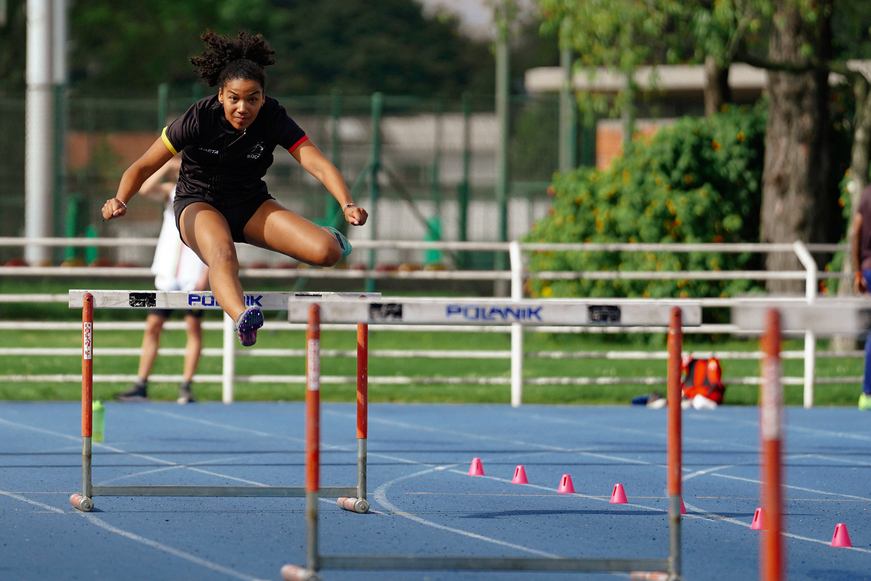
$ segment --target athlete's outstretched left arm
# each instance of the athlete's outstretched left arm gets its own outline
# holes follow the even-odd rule
[[[343,210],[346,221],[353,225],[364,225],[369,215],[364,209],[355,205],[345,182],[340,173],[337,169],[310,140],[306,140],[290,153],[304,169],[321,182],[337,201]]]
[[[120,182],[116,196],[108,200],[104,205],[101,212],[104,219],[109,221],[113,218],[123,216],[127,210],[127,204],[130,200],[140,189],[143,183],[152,175],[165,165],[174,156],[162,139],[158,138],[144,154],[125,171]]]

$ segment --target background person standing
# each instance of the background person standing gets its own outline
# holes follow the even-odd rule
[[[871,288],[871,184],[863,190],[858,210],[854,212],[851,232],[852,256],[855,275],[854,282],[854,288],[857,294],[867,294]],[[865,339],[865,365],[863,383],[863,391],[860,395],[858,406],[859,410],[866,410],[871,409],[871,331]]]
[[[147,180],[143,184],[138,193],[149,199],[157,200],[165,204],[162,225],[151,270],[156,275],[155,284],[156,290],[171,291],[203,291],[208,287],[208,269],[190,248],[181,242],[175,223],[173,202],[180,165],[180,156],[175,156]],[[138,379],[129,390],[115,396],[118,401],[147,401],[147,382],[158,353],[160,338],[164,325],[172,311],[168,309],[151,309],[147,315],[138,371]],[[195,401],[191,389],[191,384],[199,359],[202,347],[202,311],[188,310],[185,315],[187,338],[183,370],[183,380],[179,387],[178,403],[183,404]]]

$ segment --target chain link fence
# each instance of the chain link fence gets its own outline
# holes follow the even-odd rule
[[[337,94],[319,97],[276,97],[325,154],[340,168],[357,202],[372,212],[371,232],[353,231],[350,236],[373,236],[380,239],[497,241],[499,209],[495,194],[498,128],[492,95],[465,95],[442,99],[424,99],[396,96],[351,96]],[[137,199],[126,221],[103,223],[97,214],[105,199],[113,196],[122,172],[156,139],[165,123],[181,114],[205,90],[198,85],[193,91],[170,90],[162,85],[150,99],[68,97],[59,108],[56,136],[66,127],[65,147],[45,154],[61,156],[61,170],[56,177],[53,214],[55,236],[142,237],[159,233],[161,208],[156,204]],[[557,96],[513,97],[509,145],[508,237],[516,238],[525,233],[536,219],[547,213],[550,203],[545,191],[558,164],[559,105]],[[0,114],[4,120],[0,135],[0,236],[24,236],[24,140],[25,98],[0,94]],[[271,194],[289,208],[321,224],[339,224],[341,216],[330,195],[289,156],[276,151],[275,162],[266,177]],[[454,259],[432,251],[383,251],[376,260],[381,264],[436,264]],[[152,249],[132,249],[101,257],[104,261],[150,264]],[[58,250],[57,262],[75,260],[93,261],[79,249]],[[460,267],[486,267],[493,255],[466,256]],[[19,249],[2,248],[0,258],[3,264],[21,253]]]

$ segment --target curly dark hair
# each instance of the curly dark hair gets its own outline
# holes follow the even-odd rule
[[[207,30],[201,37],[208,47],[200,56],[192,57],[190,61],[206,84],[211,87],[217,86],[223,87],[226,82],[233,79],[244,79],[258,82],[265,88],[265,67],[275,62],[271,57],[275,52],[261,35],[240,31],[237,38],[219,35],[211,30]]]

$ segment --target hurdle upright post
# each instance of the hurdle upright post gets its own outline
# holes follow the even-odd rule
[[[679,307],[672,307],[670,314],[670,320],[667,341],[668,354],[667,373],[667,421],[668,425],[667,464],[667,489],[669,504],[669,579],[679,579],[681,568],[681,521],[682,477],[682,417],[681,398],[682,312]]]
[[[86,512],[94,509],[92,497],[92,434],[93,392],[93,311],[94,299],[90,293],[85,293],[83,298],[82,319],[82,408],[81,421],[82,443],[82,494],[72,494],[69,501],[73,507]]]
[[[307,539],[307,570],[318,571],[318,510],[320,459],[320,312],[318,304],[312,304],[309,309],[309,319],[307,331],[306,390],[306,503]]]
[[[355,512],[367,512],[369,507],[367,500],[367,460],[368,454],[367,450],[368,432],[368,323],[358,323],[357,328],[357,438],[358,450],[357,454],[358,466],[358,482],[357,501],[354,506]]]
[[[222,384],[222,402],[226,404],[234,403],[234,396],[236,346],[237,335],[235,331],[235,323],[231,317],[225,313],[223,313],[222,321],[223,339]]]
[[[785,572],[782,531],[782,468],[781,464],[783,421],[783,392],[780,353],[782,341],[780,315],[776,309],[771,309],[766,313],[765,332],[761,341],[761,348],[763,355],[761,370],[762,375],[760,405],[761,490],[763,513],[763,530],[760,539],[760,580],[765,581],[783,581]]]
[[[308,309],[306,372],[306,431],[305,454],[306,476],[306,567],[289,564],[284,565],[280,572],[284,581],[319,581],[318,571],[320,564],[318,549],[318,513],[320,449],[320,307],[314,302]]]

